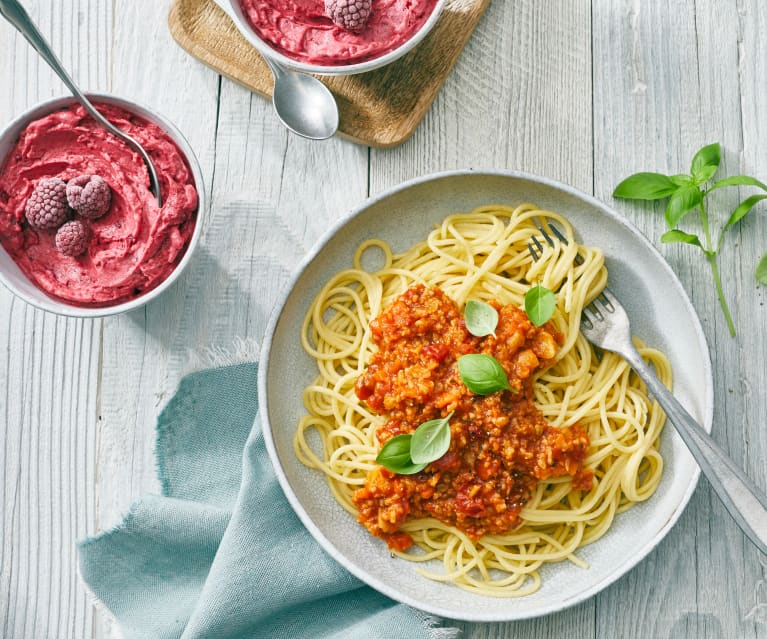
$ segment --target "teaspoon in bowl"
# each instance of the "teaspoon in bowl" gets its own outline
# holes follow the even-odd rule
[[[272,101],[277,116],[288,129],[299,135],[310,139],[319,140],[330,138],[336,133],[339,125],[339,114],[337,104],[333,95],[323,83],[313,76],[289,70],[267,57],[262,56],[274,75],[274,85]]]
[[[150,189],[155,196],[160,207],[162,203],[158,174],[146,150],[134,139],[113,125],[103,116],[99,112],[78,87],[52,51],[49,45],[23,7],[15,0],[0,0],[0,14],[21,33],[61,79],[89,114],[101,125],[114,135],[122,140],[131,148],[140,154],[148,169],[150,181]]]

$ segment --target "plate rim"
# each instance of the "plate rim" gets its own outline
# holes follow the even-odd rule
[[[259,357],[258,388],[259,416],[265,443],[273,469],[284,494],[303,525],[326,552],[345,569],[366,584],[392,599],[437,616],[471,622],[504,622],[535,618],[563,611],[594,596],[622,577],[647,557],[668,534],[686,508],[700,478],[700,467],[695,463],[690,482],[674,510],[653,536],[606,577],[568,599],[558,601],[553,605],[542,606],[531,612],[498,613],[458,611],[424,603],[394,589],[357,565],[348,563],[342,555],[309,516],[292,487],[279,461],[267,410],[267,372],[273,337],[292,291],[309,266],[333,236],[368,208],[402,191],[424,183],[453,177],[480,176],[510,178],[535,182],[560,191],[579,199],[599,210],[621,226],[652,252],[671,281],[684,306],[692,319],[695,337],[701,348],[705,380],[702,428],[710,434],[713,423],[714,401],[712,368],[710,350],[698,315],[678,276],[657,248],[636,226],[605,203],[573,186],[528,172],[506,169],[458,169],[430,173],[401,182],[367,198],[344,215],[324,232],[302,259],[283,288],[269,318]],[[672,425],[673,436],[679,436]]]

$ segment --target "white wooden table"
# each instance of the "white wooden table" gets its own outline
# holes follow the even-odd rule
[[[683,171],[699,145],[717,140],[723,144],[723,175],[748,173],[767,180],[767,8],[761,0],[494,0],[429,113],[411,140],[393,150],[368,149],[339,139],[314,144],[287,133],[272,114],[270,103],[223,79],[184,53],[171,39],[166,26],[168,0],[25,0],[24,4],[82,86],[132,98],[169,116],[187,136],[201,161],[210,202],[201,246],[189,271],[171,291],[141,311],[100,321],[78,321],[39,312],[0,289],[0,638],[118,637],[108,615],[94,608],[76,573],[75,540],[116,523],[135,497],[158,489],[153,456],[155,418],[183,374],[199,366],[207,349],[256,353],[271,309],[292,269],[328,225],[367,197],[413,176],[454,168],[513,168],[565,181],[612,204],[656,242],[664,227],[659,209],[612,200],[611,191],[620,179],[637,170]],[[683,517],[659,547],[617,583],[585,603],[550,617],[513,624],[464,624],[471,639],[574,637],[688,637],[717,639],[767,637],[767,562],[744,537],[702,479]],[[715,438],[763,489],[767,489],[767,290],[754,282],[753,267],[767,248],[767,209],[763,206],[729,236],[720,261],[725,289],[733,307],[739,337],[730,339],[702,257],[688,247],[659,246],[690,294],[703,323],[715,367]],[[63,87],[17,32],[0,23],[0,125],[43,99],[64,94]],[[735,192],[720,199],[723,207],[737,204]]]

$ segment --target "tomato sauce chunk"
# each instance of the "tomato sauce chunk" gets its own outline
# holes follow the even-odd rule
[[[535,373],[553,364],[563,337],[550,323],[536,328],[522,309],[492,303],[500,315],[495,334],[480,338],[469,333],[457,305],[442,290],[414,284],[370,324],[373,339],[378,348],[365,372],[358,378],[354,391],[374,411],[388,418],[376,434],[381,445],[398,434],[413,433],[421,423],[453,414],[450,420],[451,438],[449,452],[414,475],[400,475],[381,467],[369,472],[365,485],[354,493],[353,500],[359,511],[359,520],[373,535],[385,539],[392,550],[406,550],[413,539],[399,527],[408,520],[432,517],[463,531],[473,539],[509,531],[519,524],[519,513],[539,481],[563,475],[573,475],[575,489],[588,489],[593,479],[590,471],[581,466],[589,448],[588,434],[579,426],[556,428],[548,425],[532,401],[532,386]],[[507,373],[511,389],[484,396],[473,394],[463,383],[456,367],[459,356],[472,353],[485,353],[495,357]]]

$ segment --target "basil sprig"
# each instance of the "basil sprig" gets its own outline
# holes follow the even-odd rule
[[[451,434],[449,424],[453,411],[444,418],[431,420],[420,424],[413,434],[403,434],[393,437],[387,441],[375,460],[390,471],[400,474],[414,474],[424,469],[429,463],[442,457],[449,450]]]
[[[480,353],[464,355],[458,358],[457,362],[459,374],[463,382],[470,391],[479,395],[489,395],[503,389],[513,391],[509,383],[506,373],[498,361],[492,356]]]
[[[731,335],[735,336],[735,328],[724,294],[718,267],[718,257],[726,232],[751,212],[758,203],[767,198],[767,184],[747,175],[736,175],[710,183],[718,171],[721,159],[721,147],[717,142],[703,147],[697,151],[691,163],[690,174],[666,175],[658,173],[642,172],[629,176],[614,189],[613,197],[653,201],[669,198],[665,210],[665,219],[668,230],[661,236],[661,243],[681,243],[696,247],[702,251],[710,267],[719,302]],[[716,241],[713,241],[706,204],[708,195],[715,189],[734,187],[756,187],[763,192],[747,197],[734,209],[720,229]],[[703,237],[681,230],[678,226],[692,211],[697,211]],[[767,253],[756,266],[755,277],[762,284],[767,285]]]
[[[537,285],[528,290],[524,299],[524,304],[526,313],[531,322],[536,326],[541,326],[547,322],[553,314],[556,303],[556,299],[555,295],[552,291],[541,285]]]
[[[494,335],[499,319],[498,313],[496,309],[487,303],[475,300],[468,300],[465,306],[464,313],[464,319],[467,329],[471,334],[479,337],[483,337],[491,334]]]

